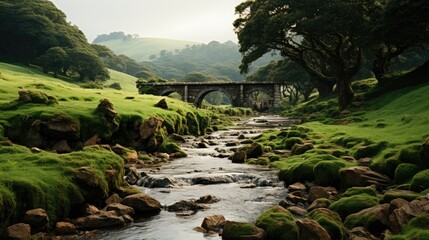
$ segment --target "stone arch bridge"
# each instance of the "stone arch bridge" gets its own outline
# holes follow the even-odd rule
[[[172,93],[177,93],[181,95],[182,100],[193,104],[198,107],[201,107],[202,101],[207,94],[217,91],[221,92],[227,95],[231,101],[233,107],[253,107],[254,102],[252,102],[252,93],[257,92],[262,92],[268,95],[268,100],[262,103],[258,103],[264,105],[259,108],[269,108],[277,106],[281,99],[281,86],[282,85],[270,82],[179,82],[157,83],[145,83],[137,82],[137,88],[139,89],[139,93],[144,94],[149,88],[152,94],[163,96],[167,96]]]

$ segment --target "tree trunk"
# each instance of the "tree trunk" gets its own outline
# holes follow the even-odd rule
[[[323,98],[328,96],[332,94],[333,92],[333,88],[335,84],[335,82],[333,81],[328,81],[319,79],[315,79],[314,82],[319,93],[319,98]]]
[[[352,102],[354,97],[354,93],[352,89],[351,83],[351,79],[349,78],[343,78],[337,80],[337,86],[336,86],[338,98],[339,110],[342,111],[346,109]]]

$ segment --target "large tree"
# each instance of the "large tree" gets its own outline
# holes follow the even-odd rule
[[[408,49],[419,50],[428,47],[429,39],[429,19],[428,15],[429,9],[429,1],[425,0],[380,0],[380,4],[377,5],[369,15],[371,21],[367,29],[370,34],[362,35],[364,46],[371,48],[374,52],[375,57],[373,61],[373,65],[372,70],[378,81],[382,82],[386,80],[386,76],[389,72],[389,68],[393,59],[404,53]]]
[[[367,9],[363,1],[347,0],[262,0],[253,0],[244,2],[235,8],[240,17],[234,22],[240,45],[240,51],[243,55],[242,60],[241,71],[246,72],[250,64],[268,52],[275,50],[279,52],[282,56],[287,57],[297,62],[311,75],[317,86],[320,95],[324,95],[332,90],[333,85],[336,84],[339,106],[342,111],[351,103],[354,95],[351,85],[351,80],[360,68],[362,60],[362,50],[356,43],[356,38],[360,33],[363,24],[367,21],[365,18]]]

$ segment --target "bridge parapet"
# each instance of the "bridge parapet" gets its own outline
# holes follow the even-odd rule
[[[174,82],[152,83],[144,83],[138,82],[137,87],[140,93],[145,93],[145,89],[151,88],[151,93],[155,95],[166,96],[174,92],[175,92],[181,95],[183,100],[194,104],[199,108],[203,99],[209,92],[219,91],[227,95],[231,100],[233,107],[251,107],[251,101],[250,101],[252,93],[256,91],[263,92],[270,97],[269,104],[273,107],[277,105],[281,99],[281,90],[280,84],[269,82]]]

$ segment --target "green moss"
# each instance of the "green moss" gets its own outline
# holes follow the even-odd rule
[[[423,167],[421,162],[420,155],[421,144],[413,144],[415,145],[411,145],[401,150],[399,154],[399,160],[404,163],[410,163],[418,165]],[[423,166],[426,167],[428,166]]]
[[[358,226],[364,227],[370,231],[370,232],[379,234],[389,227],[384,221],[377,216],[379,214],[374,214],[375,209],[370,210],[372,211],[366,211],[364,210],[350,215],[345,219],[344,224],[346,227],[350,229],[356,227],[360,227]],[[379,211],[384,211],[384,212],[388,211],[389,207],[386,203],[385,205],[380,205],[376,207]]]
[[[429,216],[428,214],[425,214],[418,216],[410,220],[410,222],[402,229],[401,234],[388,237],[386,240],[406,240],[410,239],[417,240],[425,240],[429,239],[429,229],[428,231],[429,225]]]
[[[280,131],[277,135],[277,137],[286,138],[298,137],[300,138],[305,137],[300,131],[296,130],[284,130]]]
[[[342,222],[340,217],[337,213],[332,211],[328,209],[321,208],[319,209],[315,209],[311,211],[311,212],[307,214],[307,217],[316,221],[327,231],[331,238],[332,239],[340,240],[344,240],[347,239],[347,232]]]
[[[287,210],[279,206],[276,206],[271,208],[258,217],[256,221],[256,226],[261,228],[265,230],[266,234],[266,239],[271,240],[282,239],[295,240],[299,240],[298,233],[299,230],[298,227],[294,222],[294,218],[292,214]]]
[[[367,195],[376,197],[377,195],[377,191],[374,185],[370,185],[372,186],[362,187],[354,187],[348,188],[344,194],[341,196],[346,197],[348,197],[363,194],[367,194]]]
[[[421,194],[414,194],[404,193],[398,192],[400,193],[391,192],[387,192],[382,196],[381,203],[389,203],[393,200],[399,198],[401,198],[406,200],[410,202],[411,201],[423,195]]]
[[[424,190],[429,188],[429,169],[425,170],[424,170],[417,173],[412,179],[410,187],[410,190],[418,192],[420,192]]]
[[[358,159],[366,157],[372,157],[378,154],[379,153],[387,146],[387,142],[383,142],[385,141],[381,142],[380,142],[372,144],[366,146],[362,146],[357,149],[354,154],[354,156],[357,160]]]
[[[354,165],[352,164],[342,160],[334,160],[330,161],[322,161],[314,165],[313,171],[315,176],[315,181],[317,185],[326,186],[338,186],[340,182],[340,179],[339,170],[344,167]]]
[[[183,157],[187,156],[187,155],[184,151],[184,150],[179,147],[176,143],[168,139],[169,140],[164,141],[160,147],[159,151],[164,152],[170,154],[180,152]]]
[[[340,215],[342,219],[344,219],[349,215],[360,211],[364,209],[378,205],[378,198],[376,197],[365,194],[359,194],[361,195],[356,195],[348,197],[344,197],[337,201],[332,204],[329,208],[330,209],[336,212]]]
[[[297,144],[302,144],[305,142],[299,137],[289,137],[291,138],[287,138],[284,142],[284,148],[287,149],[291,150],[294,145]]]
[[[260,157],[256,159],[255,158],[251,158],[246,161],[247,164],[259,165],[266,166],[270,163],[270,160],[266,157]]]
[[[409,182],[413,177],[414,175],[420,171],[420,167],[418,165],[409,163],[402,163],[398,165],[395,171],[395,178],[394,176],[395,181],[397,184],[401,184]]]
[[[224,226],[226,226],[223,231],[223,235],[222,238],[225,239],[237,239],[244,236],[249,235],[253,235],[258,232],[257,231],[254,225],[253,225],[249,223],[233,222],[229,222]]]
[[[278,161],[282,158],[278,155],[271,155],[269,156],[268,157],[269,161],[272,162]]]

